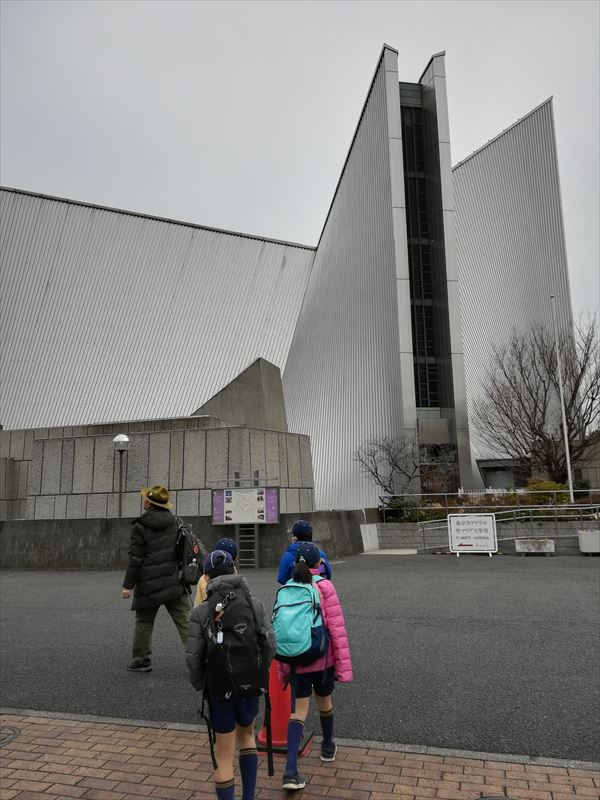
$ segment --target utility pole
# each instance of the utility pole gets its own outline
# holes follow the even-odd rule
[[[555,299],[555,295],[553,293],[550,297],[552,309],[553,323],[556,353],[558,377],[560,400],[562,416],[562,422],[565,452],[570,500],[571,505],[574,503],[574,497],[569,444],[563,387],[562,374],[562,369],[559,346]]]

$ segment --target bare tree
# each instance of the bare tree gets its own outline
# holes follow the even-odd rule
[[[495,451],[510,456],[524,469],[531,463],[544,470],[551,480],[564,484],[568,475],[563,436],[554,332],[541,325],[533,325],[523,333],[515,332],[506,346],[494,349],[480,400],[475,403],[473,426],[482,440]],[[562,366],[568,440],[572,465],[583,463],[593,444],[600,441],[600,346],[598,326],[596,316],[575,326],[572,335],[563,332],[559,337],[559,350]]]
[[[370,476],[379,487],[387,494],[393,495],[407,492],[419,476],[419,446],[416,437],[404,436],[394,437],[375,437],[369,440],[366,445],[361,445],[353,454],[353,460],[357,462],[364,473]]]
[[[419,449],[420,455],[420,472],[422,491],[431,494],[443,494],[457,491],[459,478],[458,473],[457,454],[455,445],[449,444],[440,444],[436,445],[421,445]]]

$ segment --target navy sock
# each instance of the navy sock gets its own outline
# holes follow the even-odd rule
[[[215,788],[217,800],[234,800],[235,784],[234,779],[223,782],[215,782]]]
[[[334,717],[333,708],[329,711],[325,712],[320,712],[320,720],[323,738],[323,745],[327,748],[331,748],[333,741]]]
[[[257,775],[258,759],[256,748],[247,748],[239,751],[239,763],[242,785],[242,796],[241,800],[255,800],[255,792]]]
[[[287,759],[285,771],[285,775],[295,775],[298,770],[298,754],[303,735],[304,725],[302,721],[293,719],[288,722],[287,745]]]

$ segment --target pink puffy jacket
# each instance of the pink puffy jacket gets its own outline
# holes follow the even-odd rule
[[[327,656],[327,666],[333,666],[339,682],[350,682],[353,678],[351,659],[345,623],[343,613],[335,587],[330,580],[324,579],[315,583],[320,595],[323,618],[329,637],[329,642]],[[323,671],[325,667],[325,657],[323,656],[312,664],[305,666],[297,666],[296,673],[302,673]],[[289,672],[289,665],[277,661],[278,679],[283,683]],[[312,575],[319,575],[318,569],[310,569]]]

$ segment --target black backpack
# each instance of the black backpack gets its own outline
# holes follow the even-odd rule
[[[225,585],[213,590],[206,601],[209,609],[205,627],[207,645],[206,656],[207,667],[202,702],[201,714],[207,726],[211,758],[214,769],[218,769],[214,750],[215,736],[210,717],[210,700],[208,704],[209,714],[205,710],[210,691],[222,696],[241,698],[258,694],[264,691],[265,701],[265,724],[267,739],[268,775],[274,775],[271,724],[271,705],[268,691],[269,667],[263,658],[260,639],[264,635],[259,632],[251,598],[243,588]]]
[[[179,569],[179,577],[186,585],[196,585],[201,577],[203,560],[206,554],[206,551],[202,543],[193,533],[191,524],[185,522],[177,516],[178,530],[176,541],[176,550]]]
[[[241,587],[230,587],[226,585],[220,590],[212,591],[207,601],[209,609],[206,625],[207,653],[207,689],[221,696],[241,698],[258,694],[268,686],[268,670],[263,661],[254,611],[250,597]]]

